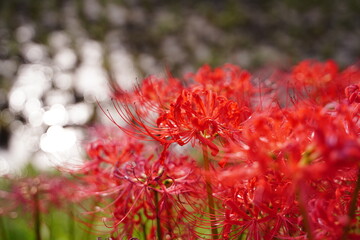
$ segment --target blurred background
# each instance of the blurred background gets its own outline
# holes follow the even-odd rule
[[[80,161],[83,157],[82,143],[86,137],[84,129],[96,122],[107,122],[98,107],[96,100],[106,105],[109,100],[109,81],[116,82],[126,89],[149,74],[163,75],[167,67],[176,77],[194,70],[206,63],[216,67],[225,63],[237,64],[250,71],[265,66],[287,68],[305,58],[313,58],[319,60],[334,59],[341,67],[357,62],[360,55],[360,2],[356,0],[340,1],[320,0],[316,1],[306,0],[302,1],[290,0],[206,1],[124,0],[0,0],[0,175],[11,173],[18,174],[30,162],[35,169],[46,170],[50,166],[70,161]]]
[[[118,0],[0,0],[0,176],[35,176],[40,172],[55,172],[53,167],[81,162],[85,157],[83,144],[88,140],[87,129],[95,123],[111,123],[99,109],[97,100],[105,109],[109,103],[110,82],[115,82],[126,89],[150,74],[163,76],[167,68],[177,77],[197,69],[205,63],[214,67],[230,62],[256,73],[256,68],[271,67],[288,69],[299,61],[309,58],[320,60],[333,59],[342,67],[359,62],[360,52],[360,0],[339,1],[325,0],[283,0],[249,0],[241,1],[229,0],[217,1]],[[73,206],[71,202],[61,209],[50,211],[42,216],[42,223],[32,220],[41,217],[22,211],[4,211],[0,202],[0,239],[35,239],[34,226],[40,226],[44,239],[92,239],[74,219]],[[38,178],[31,180],[19,180],[34,196],[32,184],[42,184]],[[7,202],[7,192],[0,189],[0,198]],[[0,179],[0,186],[9,189],[7,181]],[[33,201],[19,203],[31,208]],[[51,197],[55,193],[49,191]]]

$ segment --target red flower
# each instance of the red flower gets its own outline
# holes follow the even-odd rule
[[[325,62],[320,62],[313,60],[306,60],[301,62],[292,69],[289,87],[294,87],[294,97],[292,98],[303,100],[308,99],[314,103],[319,104],[325,104],[332,101],[339,101],[343,98],[343,94],[342,90],[348,83],[349,79],[344,79],[344,74],[339,72],[337,64],[333,61],[329,60]]]
[[[199,140],[201,144],[207,145],[212,151],[212,155],[216,155],[219,150],[218,146],[213,142],[218,136],[227,141],[235,138],[235,136],[241,132],[241,124],[249,117],[250,113],[249,109],[245,107],[240,108],[237,103],[229,100],[226,97],[220,96],[210,90],[198,90],[184,90],[174,103],[170,104],[170,109],[159,116],[157,124],[162,131],[161,136],[164,139],[171,139],[181,145],[183,145],[191,141],[194,146],[195,140]]]
[[[169,82],[150,77],[133,92],[120,94],[114,104],[115,109],[124,121],[125,125],[116,122],[112,115],[105,111],[106,116],[128,135],[109,139],[105,136],[90,145],[88,152],[91,161],[84,166],[84,179],[95,188],[94,194],[103,200],[101,209],[96,213],[104,215],[104,222],[111,227],[113,234],[119,237],[130,236],[144,225],[145,219],[155,222],[147,234],[148,238],[170,238],[181,237],[187,239],[202,238],[243,239],[325,239],[356,238],[356,233],[351,229],[358,223],[359,205],[358,197],[360,185],[355,175],[359,170],[360,148],[360,100],[358,80],[358,68],[350,67],[341,72],[333,61],[321,62],[306,60],[294,67],[291,73],[276,74],[263,82],[267,90],[259,89],[258,94],[254,93],[248,72],[232,65],[226,65],[213,69],[205,65],[196,73],[187,78],[184,87],[176,78],[169,78]],[[181,145],[189,143],[202,145],[203,152],[204,172],[187,154],[179,156],[171,146],[174,142]],[[207,152],[208,146],[215,158],[209,159]],[[219,160],[220,168],[213,165],[212,160]],[[146,144],[140,140],[154,140]]]
[[[306,60],[301,62],[293,68],[292,75],[294,80],[294,84],[299,87],[310,86],[317,86],[325,84],[334,80],[338,72],[338,68],[337,64],[333,61],[329,60],[324,63],[318,62],[311,60]]]
[[[148,110],[154,110],[167,108],[169,107],[169,103],[175,100],[177,95],[181,93],[183,87],[180,80],[175,78],[168,74],[168,78],[160,78],[152,75],[142,80],[141,84],[137,85],[133,90],[129,91],[124,91],[119,87],[113,84],[113,98],[117,101],[121,102],[121,104],[132,104],[136,103],[138,108],[138,113],[142,116],[146,116],[150,111]]]
[[[164,165],[157,161],[151,158],[147,159],[137,156],[133,161],[122,164],[117,167],[114,173],[114,178],[119,180],[116,192],[104,198],[104,203],[107,202],[100,212],[101,215],[105,214],[104,222],[107,226],[111,227],[113,234],[119,237],[132,236],[136,228],[141,230],[141,225],[147,221],[141,218],[146,217],[147,220],[157,221],[157,224],[161,224],[160,228],[164,236],[180,237],[184,234],[189,233],[190,226],[185,223],[185,216],[190,213],[185,209],[184,204],[178,199],[185,198],[191,198],[192,195],[197,196],[202,194],[203,184],[196,171],[196,166],[186,157],[166,158]],[[188,230],[184,233],[184,229]]]
[[[360,103],[360,89],[358,85],[352,84],[345,88],[345,96],[347,97],[350,104],[354,102],[359,103]]]
[[[245,235],[247,239],[270,239],[279,238],[290,239],[303,237],[304,233],[299,226],[298,222],[299,209],[296,204],[294,190],[289,179],[285,179],[279,174],[269,172],[264,176],[259,177],[237,178],[233,180],[237,183],[232,186],[223,186],[216,195],[223,200],[223,207],[224,215],[220,224],[223,228],[222,235],[223,239],[237,239]],[[236,170],[233,177],[237,176]]]
[[[200,68],[196,73],[187,75],[188,80],[193,79],[198,84],[200,83],[204,90],[210,90],[220,95],[225,96],[229,99],[237,102],[242,105],[249,106],[251,97],[254,91],[250,80],[252,76],[249,72],[237,66],[230,64],[226,64],[222,66],[212,69],[209,65],[205,65]],[[197,85],[193,86],[196,87]]]
[[[73,181],[64,177],[56,176],[39,175],[39,176],[31,178],[30,177],[26,178],[18,179],[11,184],[11,191],[7,193],[5,192],[1,192],[4,197],[5,204],[3,206],[7,213],[11,211],[15,211],[22,209],[23,214],[36,211],[47,212],[54,207],[60,209],[70,203],[78,202],[86,197],[81,190],[81,186]]]
[[[78,176],[89,186],[87,193],[94,197],[97,207],[86,212],[83,221],[92,223],[91,219],[95,217],[103,222],[110,230],[112,236],[120,239],[132,237],[134,233],[143,229],[148,221],[153,221],[155,228],[159,222],[163,237],[181,237],[189,239],[193,232],[183,230],[194,228],[185,221],[185,216],[190,215],[188,204],[197,199],[203,194],[204,184],[195,162],[188,156],[175,155],[165,151],[158,152],[159,146],[152,143],[144,144],[137,139],[134,139],[127,135],[113,133],[109,133],[99,127],[95,133],[100,139],[89,143],[88,150],[89,160],[85,162],[83,168],[79,171],[82,175]],[[89,226],[93,231],[97,231],[96,226]],[[149,235],[154,231],[150,230]]]

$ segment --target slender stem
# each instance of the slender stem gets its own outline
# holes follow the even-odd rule
[[[166,206],[167,220],[167,228],[169,236],[172,238],[172,230],[170,222],[170,219],[172,219],[171,208],[170,206]],[[170,205],[169,203],[168,205]]]
[[[143,239],[146,239],[147,237],[146,224],[147,223],[143,223],[142,226],[143,233],[144,237]]]
[[[69,238],[67,239],[71,240],[75,240],[76,236],[75,238],[75,234],[74,217],[74,212],[73,205],[74,204],[70,203],[68,205],[68,212],[69,216],[68,229]]]
[[[355,188],[350,202],[348,216],[348,222],[346,226],[345,226],[343,230],[343,234],[341,239],[344,240],[348,239],[348,233],[349,233],[352,221],[354,219],[356,211],[358,198],[359,193],[360,189],[360,168],[358,171],[358,175]]]
[[[314,238],[312,232],[311,226],[310,224],[309,217],[305,201],[304,190],[303,192],[302,186],[298,185],[298,196],[300,212],[303,218],[303,222],[306,234],[307,233],[308,240],[313,240]]]
[[[37,240],[41,240],[41,216],[39,202],[39,194],[38,190],[35,194],[34,192],[33,198],[35,207],[33,215],[34,221],[34,227],[35,239]]]
[[[53,214],[54,210],[53,208],[50,208],[48,213],[47,216],[48,216],[47,219],[49,220],[47,220],[49,228],[49,235],[48,239],[54,239],[54,218]]]
[[[208,173],[209,173],[210,169],[210,159],[209,161],[207,146],[204,144],[202,144],[204,166],[204,168],[207,173],[205,178],[206,184],[206,189],[207,193],[208,203],[209,208],[208,208],[210,216],[211,226],[212,239],[218,239],[218,234],[217,229],[215,225],[216,218],[215,217],[215,206],[214,199],[212,193],[211,179]]]
[[[1,215],[0,216],[0,231],[2,234],[0,236],[3,238],[1,239],[7,240],[9,239],[5,222],[5,218]]]
[[[162,232],[161,225],[160,212],[159,205],[158,192],[154,191],[155,192],[154,194],[155,200],[156,216],[157,232],[157,234],[158,240],[162,240]]]

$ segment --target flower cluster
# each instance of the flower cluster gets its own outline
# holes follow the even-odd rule
[[[112,130],[104,134],[105,128],[98,128],[96,132],[97,140],[88,144],[88,160],[81,171],[83,179],[92,186],[89,191],[97,198],[96,209],[90,213],[97,215],[110,230],[112,237],[119,239],[135,237],[146,239],[360,239],[360,170],[360,66],[354,65],[341,71],[334,61],[321,62],[307,60],[298,64],[290,71],[276,71],[266,79],[259,79],[245,70],[230,64],[213,69],[207,65],[181,79],[170,76],[166,78],[148,77],[132,91],[127,92],[115,87],[113,104],[118,116],[102,110],[120,130]]]
[[[86,197],[82,192],[79,185],[72,180],[64,177],[65,176],[55,176],[43,174],[35,177],[25,177],[17,179],[3,178],[10,181],[11,185],[8,187],[10,191],[0,190],[0,204],[1,202],[0,214],[10,214],[14,215],[18,212],[36,214],[41,213],[47,213],[53,209],[65,208],[67,204],[79,202]]]
[[[62,176],[43,173],[36,176],[30,177],[21,177],[5,176],[3,179],[1,188],[6,186],[5,190],[0,189],[0,208],[1,230],[0,234],[2,239],[9,239],[7,236],[9,230],[4,223],[4,220],[10,218],[14,219],[20,217],[26,219],[26,222],[30,224],[31,228],[34,232],[34,239],[41,240],[42,238],[43,227],[46,226],[51,229],[53,224],[52,221],[45,221],[46,216],[51,216],[51,213],[59,210],[65,212],[69,217],[69,226],[74,227],[74,213],[73,205],[77,204],[87,198],[81,190],[81,186],[72,179]],[[69,236],[71,237],[75,234],[69,229]]]

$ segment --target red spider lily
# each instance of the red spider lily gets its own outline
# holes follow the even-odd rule
[[[311,141],[308,146],[313,149],[308,150],[309,148],[305,149],[302,160],[307,162],[307,164],[325,162],[327,171],[337,170],[340,168],[348,167],[355,164],[355,166],[359,163],[360,151],[358,147],[360,142],[358,138],[359,128],[353,123],[352,114],[348,107],[344,105],[337,105],[334,110],[326,108],[314,108],[312,113],[305,112],[306,108],[302,110],[303,116],[295,115],[299,120],[298,124],[308,129],[312,133],[308,137]]]
[[[198,83],[200,83],[205,90],[210,90],[220,95],[225,96],[229,99],[237,102],[242,105],[249,106],[250,104],[250,98],[254,91],[252,84],[250,80],[252,76],[248,71],[244,70],[237,66],[230,64],[226,64],[222,66],[212,69],[209,65],[205,65],[200,68],[196,73],[188,74],[188,79],[194,79]]]
[[[114,178],[119,179],[119,184],[115,193],[110,196],[114,200],[102,209],[103,212],[109,212],[108,217],[104,220],[107,225],[112,228],[113,235],[118,232],[118,237],[123,236],[132,236],[135,228],[139,229],[141,225],[146,223],[142,219],[143,214],[150,221],[157,221],[164,236],[183,236],[184,226],[189,228],[183,220],[181,212],[186,211],[182,205],[179,197],[183,195],[201,194],[199,182],[199,175],[195,174],[196,169],[193,163],[189,163],[187,158],[172,159],[166,158],[164,166],[159,162],[152,159],[137,158],[137,160],[120,165],[115,169]],[[173,218],[177,219],[176,223]]]
[[[149,144],[145,145],[139,141],[135,141],[127,135],[113,135],[113,139],[108,139],[106,134],[102,136],[100,131],[100,136],[106,137],[89,144],[88,152],[90,159],[80,172],[84,174],[81,178],[90,186],[89,193],[97,197],[97,209],[88,211],[87,215],[91,219],[94,214],[105,223],[114,238],[131,237],[137,231],[147,227],[150,222],[155,222],[155,229],[158,224],[163,236],[171,236],[183,237],[190,236],[188,231],[183,230],[193,228],[185,223],[183,215],[189,214],[184,205],[190,202],[182,200],[185,196],[192,199],[203,192],[201,175],[197,173],[197,167],[190,157],[170,155],[166,151],[157,155],[150,154],[150,151],[154,152],[156,146]],[[147,234],[152,234],[150,230]]]
[[[344,74],[338,71],[338,66],[334,61],[330,60],[324,62],[320,62],[313,60],[306,60],[301,62],[292,69],[291,75],[289,79],[289,87],[294,88],[295,94],[295,98],[301,99],[303,100],[308,99],[312,101],[317,104],[325,104],[332,101],[338,101],[343,98],[343,94],[342,89],[349,83],[348,79],[344,82]]]
[[[309,212],[307,221],[313,232],[316,239],[324,239],[320,236],[327,236],[327,239],[338,239],[343,233],[344,223],[338,223],[342,219],[347,219],[347,212],[346,208],[349,204],[351,196],[341,202],[336,201],[336,208],[339,213],[333,213],[328,216],[323,216],[326,220],[319,220],[319,212],[314,211],[312,203],[319,201],[328,204],[334,195],[329,195],[323,200],[324,192],[334,193],[339,190],[325,186],[321,189],[314,189],[320,179],[331,184],[340,184],[339,180],[326,177],[330,174],[341,176],[343,171],[356,168],[359,164],[360,157],[358,136],[359,128],[353,123],[351,111],[346,105],[339,105],[333,109],[316,107],[307,104],[294,109],[273,109],[265,114],[254,114],[243,126],[242,145],[229,150],[238,152],[233,158],[237,156],[242,163],[241,168],[249,174],[245,169],[248,164],[260,163],[256,171],[252,173],[252,177],[259,175],[265,178],[269,178],[269,170],[278,172],[288,179],[287,183],[293,189],[298,189],[302,192],[304,204],[304,210]],[[224,237],[235,238],[244,233],[251,239],[272,239],[278,235],[266,236],[266,222],[261,221],[266,214],[262,213],[261,216],[245,216],[254,206],[244,207],[241,211],[234,207],[245,206],[237,199],[234,204],[225,216],[223,233]],[[329,226],[335,232],[321,231],[322,227],[317,221],[326,221],[333,222],[335,218],[339,218],[335,225]],[[244,181],[242,176],[238,179],[232,179],[226,176],[227,186],[239,186],[239,182]],[[348,180],[341,183],[346,184],[352,183],[347,190],[350,195],[354,190],[354,180]],[[292,214],[293,218],[292,226],[297,226],[296,217],[301,215],[299,208]],[[251,190],[238,194],[243,200]],[[285,195],[295,197],[295,192],[291,193],[287,190]],[[266,202],[264,198],[260,202],[263,211]],[[233,173],[234,178],[240,177],[239,170]],[[305,236],[302,229],[298,228],[299,236]],[[252,234],[252,228],[257,228],[257,235]],[[273,194],[270,199],[278,202]],[[273,219],[270,214],[264,220]],[[275,205],[271,202],[270,206],[273,211]],[[254,167],[250,167],[250,172],[254,171]],[[274,226],[281,226],[280,221]],[[278,191],[274,185],[271,189]],[[276,180],[277,185],[282,181]],[[267,189],[266,184],[261,187]],[[238,226],[235,231],[233,225]],[[251,186],[252,191],[257,189]],[[287,206],[281,206],[279,212],[282,208]],[[225,224],[227,218],[229,223]],[[298,205],[293,201],[294,206]],[[286,230],[282,229],[281,234]],[[236,160],[232,160],[233,165]],[[241,175],[251,177],[251,175]],[[273,226],[274,222],[269,225]]]
[[[213,142],[218,135],[224,140],[232,140],[241,130],[241,123],[247,119],[251,111],[245,106],[240,108],[237,103],[226,99],[226,97],[219,96],[215,93],[209,90],[201,90],[195,89],[193,90],[183,90],[174,103],[170,104],[170,110],[157,109],[159,116],[156,122],[157,126],[144,119],[142,114],[136,109],[134,114],[128,106],[120,103],[114,103],[117,112],[131,127],[130,129],[119,125],[111,115],[104,112],[112,122],[114,122],[120,129],[129,134],[137,136],[150,137],[165,145],[164,152],[170,144],[176,142],[181,145],[183,145],[191,141],[194,146],[197,139],[202,143],[210,147],[214,156],[219,150],[218,146]]]
[[[308,205],[309,215],[313,224],[314,234],[316,239],[340,239],[343,234],[344,226],[351,221],[348,216],[348,204],[350,201],[353,190],[353,184],[356,180],[356,174],[342,171],[339,171],[334,178],[325,178],[312,182],[312,188],[313,194],[309,198]]]
[[[30,217],[31,221],[30,222],[34,231],[35,239],[42,240],[41,233],[41,215],[45,213],[46,214],[55,209],[65,210],[72,219],[74,215],[71,205],[74,203],[78,203],[87,197],[81,190],[81,185],[71,180],[64,177],[41,175],[39,176],[30,178],[14,179],[10,179],[13,181],[10,187],[10,192],[4,192],[0,191],[1,215],[5,215],[9,213],[10,216],[19,215],[22,217]]]
[[[345,96],[347,97],[350,104],[354,102],[359,103],[360,103],[360,89],[358,85],[352,84],[345,88]]]
[[[121,129],[131,135],[136,135],[142,138],[150,137],[165,145],[166,151],[166,145],[176,142],[183,145],[192,140],[193,145],[198,140],[211,148],[214,156],[218,151],[218,147],[212,142],[216,136],[233,135],[239,131],[240,122],[246,120],[250,112],[248,108],[249,104],[249,97],[252,91],[249,73],[234,66],[229,64],[219,68],[215,69],[213,74],[208,66],[203,67],[203,71],[199,71],[195,76],[195,80],[202,84],[202,87],[195,85],[188,89],[184,89],[176,79],[170,77],[167,84],[161,79],[150,77],[144,80],[143,85],[139,86],[135,92],[118,94],[118,101],[113,103],[117,112],[126,123],[132,127],[132,129],[122,127],[109,113],[104,112],[112,122],[113,122]],[[150,111],[159,116],[156,123],[151,119],[148,119]],[[221,96],[221,94],[231,95],[238,103]],[[135,108],[128,107],[130,102],[137,102],[131,105]],[[170,96],[178,96],[175,98]]]
[[[168,74],[168,78],[159,78],[152,75],[144,79],[141,83],[141,85],[137,85],[132,91],[124,91],[115,85],[113,86],[114,90],[114,99],[121,102],[123,104],[125,103],[130,105],[136,103],[138,107],[136,114],[142,117],[147,117],[150,112],[156,112],[160,109],[168,109],[171,102],[175,100],[177,95],[181,93],[183,87],[180,81]]]
[[[312,60],[306,60],[301,62],[293,68],[292,75],[294,80],[294,84],[299,87],[310,86],[317,86],[326,84],[332,81],[336,76],[338,72],[338,68],[337,64],[333,61],[329,60],[324,63],[317,62]]]
[[[100,208],[93,213],[101,216],[115,238],[130,237],[145,226],[147,239],[208,239],[320,239],[356,239],[359,235],[357,231],[360,205],[358,198],[360,190],[359,164],[360,154],[360,109],[358,77],[360,72],[358,67],[352,66],[340,72],[333,61],[321,62],[306,60],[294,67],[292,73],[280,72],[263,81],[259,86],[266,86],[266,90],[260,87],[255,93],[250,73],[230,64],[214,69],[204,66],[194,74],[187,75],[185,86],[173,77],[166,80],[150,77],[130,93],[121,92],[113,106],[127,126],[119,124],[108,112],[104,112],[126,135],[110,139],[104,136],[90,145],[88,152],[90,160],[83,168],[84,179],[94,186],[96,196],[101,199]],[[180,155],[171,147],[174,142],[182,146],[189,143],[193,146],[201,145],[203,152],[202,164],[197,164],[190,156],[190,152],[196,156],[196,148],[181,148],[184,152]],[[208,158],[207,147],[212,151],[213,159]],[[219,161],[220,167],[213,165],[211,161]],[[155,140],[146,143],[140,140]]]
[[[287,180],[283,184],[279,183],[279,176],[272,180],[273,174],[266,176],[270,179],[259,179],[258,177],[238,178],[237,170],[232,172],[234,177],[232,186],[224,185],[218,189],[216,194],[223,202],[223,208],[224,214],[220,223],[223,227],[222,235],[223,239],[237,239],[246,236],[246,239],[271,239],[275,237],[280,237],[298,236],[302,232],[298,226],[298,209],[294,203],[295,196],[291,185]]]
[[[138,154],[147,150],[151,147],[140,142],[136,141],[136,139],[131,138],[127,135],[117,134],[106,134],[96,131],[96,135],[100,138],[89,143],[87,147],[87,153],[89,157],[92,161],[86,163],[86,165],[82,167],[83,171],[88,168],[95,167],[101,167],[104,169],[107,167],[112,168],[121,163],[127,162],[131,156],[131,154]],[[114,129],[111,130],[114,131]]]
[[[166,79],[161,79],[153,77],[155,76],[151,76],[144,79],[141,85],[137,91],[141,92],[141,96],[143,97],[145,101],[149,101],[158,103],[160,107],[164,106],[168,106],[168,104],[174,100],[174,96],[176,96],[180,93],[183,88],[181,81],[177,79],[170,76]]]
[[[249,151],[241,151],[247,154],[252,154],[247,159],[260,162],[265,170],[270,166],[275,167],[283,166],[285,172],[289,172],[290,175],[298,171],[298,167],[305,167],[311,165],[311,175],[315,176],[314,167],[320,167],[321,171],[335,171],[340,167],[345,167],[353,164],[357,164],[360,152],[358,147],[360,143],[357,137],[359,129],[353,122],[351,110],[344,105],[337,105],[336,109],[320,108],[312,105],[306,104],[302,106],[299,103],[296,109],[273,109],[272,111],[258,115],[253,114],[251,119],[245,123],[242,138],[248,147]],[[286,162],[277,160],[285,157]]]
[[[7,212],[12,211],[16,211],[22,208],[26,212],[32,212],[36,209],[42,212],[48,212],[52,208],[60,208],[69,203],[79,201],[85,197],[79,190],[80,186],[73,181],[62,177],[41,175],[36,177],[30,178],[17,179],[11,186],[11,191],[5,194],[4,200],[6,200],[4,207],[8,208]]]
[[[195,145],[195,140],[199,140],[201,144],[207,145],[212,151],[212,155],[216,155],[219,150],[218,146],[213,142],[218,136],[228,140],[234,139],[235,135],[241,132],[241,125],[248,117],[250,112],[247,107],[240,108],[237,103],[226,99],[225,97],[219,96],[210,90],[198,90],[196,89],[191,91],[183,90],[182,94],[177,99],[175,103],[171,104],[170,110],[160,115],[157,121],[157,125],[161,128],[165,130],[161,137],[166,138],[171,138],[179,144],[182,145],[192,141],[192,145]]]
[[[344,89],[345,87],[345,94],[348,99],[353,92],[349,92],[347,91],[351,89],[346,90],[346,88],[351,86],[352,85],[357,85],[357,87],[360,80],[360,69],[359,62],[358,64],[352,65],[343,70],[340,75],[339,78],[338,82],[341,82],[342,84],[341,89]]]

